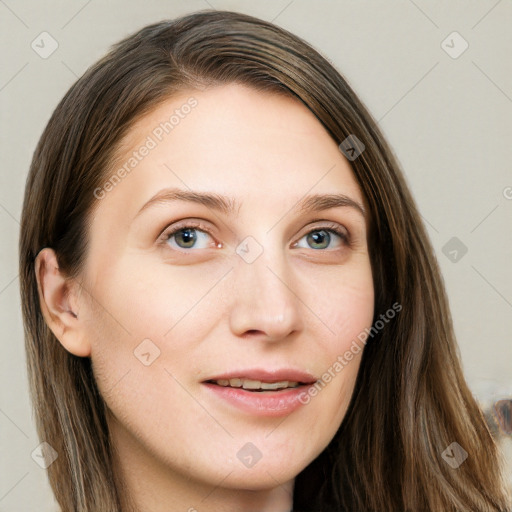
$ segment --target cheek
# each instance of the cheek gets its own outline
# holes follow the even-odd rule
[[[217,321],[222,307],[217,293],[214,301],[208,292],[226,271],[220,268],[218,272],[182,267],[173,268],[163,263],[152,265],[142,259],[127,257],[116,262],[98,276],[91,288],[93,297],[87,306],[87,333],[92,345],[91,357],[98,386],[109,406],[121,411],[140,400],[139,413],[142,418],[145,405],[150,408],[159,395],[166,393],[180,394],[180,386],[165,370],[183,380],[181,374],[192,371],[196,363],[195,348],[207,337],[210,326]]]
[[[374,299],[373,286],[361,288],[343,288],[340,293],[331,295],[331,297],[337,297],[336,303],[331,305],[329,320],[337,340],[336,344],[338,351],[347,350],[349,345],[366,329],[371,327],[374,314]]]
[[[128,340],[132,344],[147,338],[162,338],[167,334],[199,304],[202,298],[215,283],[215,272],[189,267],[172,267],[160,261],[156,263],[149,257],[132,257],[128,256],[114,263],[97,277],[94,284],[94,306],[98,313],[105,317],[107,332],[115,333],[111,340],[112,344],[125,346]]]
[[[371,268],[368,260],[364,260],[358,265],[339,269],[321,276],[316,276],[307,284],[305,289],[316,290],[305,297],[305,302],[314,306],[310,308],[317,319],[312,316],[311,325],[323,330],[324,336],[317,336],[317,342],[323,346],[318,347],[324,354],[328,354],[331,360],[344,353],[358,336],[372,325],[374,313],[374,289]],[[323,283],[321,287],[313,287],[313,281]],[[322,325],[318,325],[321,320]]]
[[[305,339],[310,346],[307,350],[309,354],[308,360],[316,362],[315,370],[321,381],[302,399],[306,409],[310,408],[305,420],[311,437],[320,440],[325,444],[330,440],[340,425],[352,396],[365,344],[361,340],[372,325],[374,313],[374,289],[370,264],[367,260],[348,268],[338,268],[322,275],[305,274],[307,278],[302,282],[303,290],[315,290],[304,295],[304,303],[313,305],[305,327],[306,331]],[[325,284],[318,288],[319,281]]]

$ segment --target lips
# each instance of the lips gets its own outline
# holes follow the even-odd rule
[[[207,394],[205,398],[223,406],[227,405],[245,413],[255,416],[282,416],[290,414],[297,409],[307,403],[302,397],[307,395],[308,390],[318,379],[306,372],[294,369],[263,370],[259,369],[246,369],[213,376],[202,382]]]

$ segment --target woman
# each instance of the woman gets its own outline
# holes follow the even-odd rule
[[[36,149],[26,187],[20,242],[21,288],[30,380],[39,435],[55,451],[47,474],[62,511],[162,510],[341,511],[507,511],[511,503],[502,479],[497,448],[462,374],[443,284],[432,248],[398,165],[374,120],[342,77],[319,54],[299,38],[267,22],[232,12],[204,12],[149,26],[122,41],[75,83],[56,109]]]

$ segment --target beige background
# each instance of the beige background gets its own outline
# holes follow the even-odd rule
[[[70,85],[115,42],[144,25],[209,7],[242,11],[272,21],[303,37],[321,51],[345,76],[375,116],[399,158],[430,233],[446,281],[466,377],[477,397],[485,403],[512,394],[512,60],[512,4],[508,1],[330,1],[281,0],[256,1],[201,0],[193,1],[30,1],[0,0],[0,36],[2,40],[2,64],[0,68],[1,147],[0,198],[0,318],[1,346],[0,369],[0,511],[55,510],[45,473],[30,457],[39,442],[35,434],[28,395],[20,307],[17,256],[18,233],[24,184],[33,150],[49,116]],[[55,52],[44,60],[30,45],[45,30],[59,43]],[[452,247],[442,248],[455,236],[467,247],[467,253],[455,263],[449,259]],[[512,455],[511,436],[502,445]],[[470,45],[465,52],[453,59],[466,44]]]

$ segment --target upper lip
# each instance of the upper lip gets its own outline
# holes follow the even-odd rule
[[[213,376],[205,380],[204,382],[216,380],[228,380],[236,378],[253,380],[270,383],[287,381],[292,382],[297,382],[305,384],[312,384],[318,380],[314,376],[307,372],[302,370],[287,368],[273,370],[252,368],[253,369],[243,369],[224,373]]]

